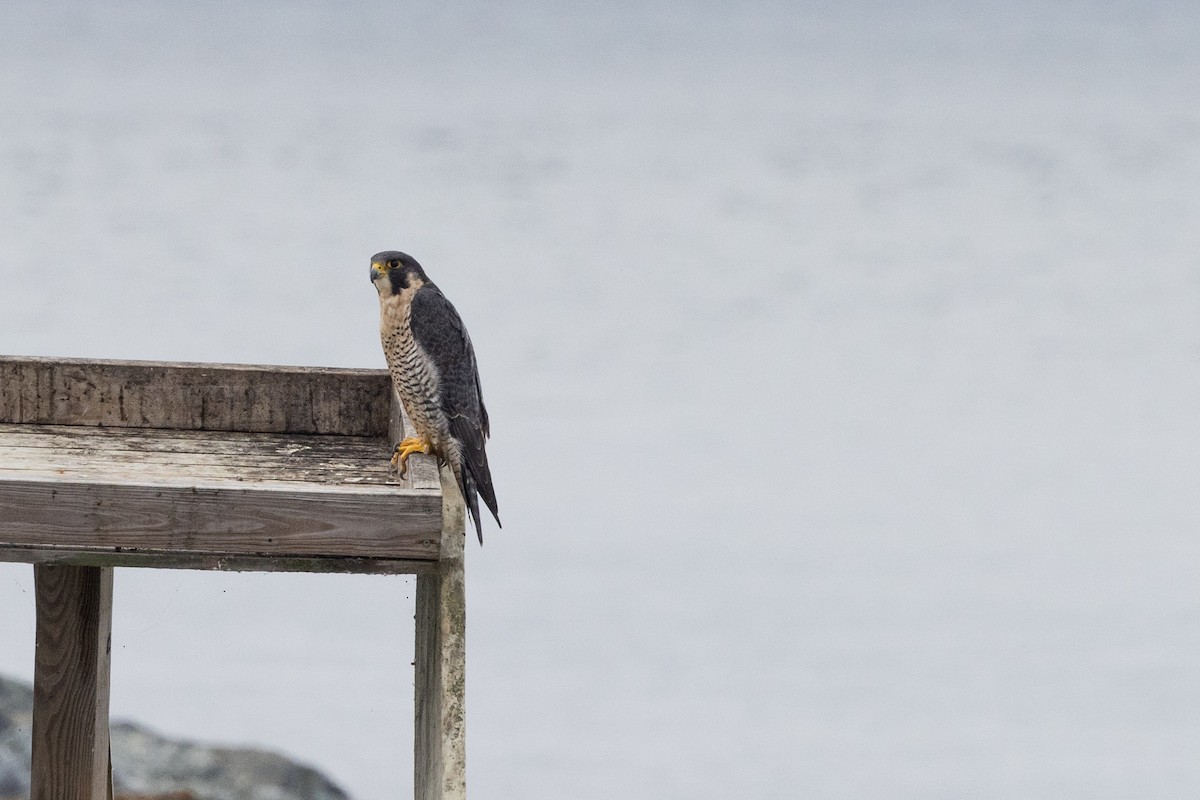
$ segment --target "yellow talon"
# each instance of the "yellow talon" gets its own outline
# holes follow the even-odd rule
[[[415,453],[428,454],[432,453],[432,444],[424,438],[410,437],[403,440],[396,445],[391,461],[392,467],[399,467],[399,477],[404,478],[406,474],[406,463],[409,456]]]

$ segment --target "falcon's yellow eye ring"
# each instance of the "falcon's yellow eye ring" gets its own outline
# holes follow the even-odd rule
[[[387,265],[388,268],[395,268],[400,266],[400,262],[397,260],[392,260]]]

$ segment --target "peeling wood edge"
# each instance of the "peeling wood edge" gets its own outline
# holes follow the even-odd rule
[[[295,375],[323,375],[370,378],[379,378],[388,374],[385,369],[342,367],[316,367],[296,365],[245,364],[241,363],[164,361],[128,359],[103,359],[9,355],[0,354],[0,362],[25,365],[61,367],[80,366],[105,366],[196,371],[267,372]]]
[[[214,478],[188,479],[179,476],[136,478],[111,478],[100,481],[69,474],[66,470],[52,473],[27,470],[14,470],[11,478],[0,474],[0,492],[8,487],[43,486],[62,492],[79,491],[98,486],[141,489],[148,491],[214,492],[240,496],[250,494],[310,495],[316,497],[327,495],[338,497],[407,498],[416,501],[439,497],[440,487],[412,487],[399,483],[321,483],[297,480],[238,480]]]
[[[292,572],[354,574],[399,574],[418,575],[433,574],[437,569],[437,562],[428,560],[330,556],[315,557],[303,556],[268,556],[218,555],[206,552],[164,551],[148,550],[29,547],[5,544],[0,550],[0,562],[102,567],[121,567],[241,572]]]

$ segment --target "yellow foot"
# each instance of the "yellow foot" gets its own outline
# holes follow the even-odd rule
[[[432,450],[432,444],[424,438],[410,437],[403,440],[396,445],[391,461],[392,466],[399,468],[399,477],[404,478],[406,474],[406,463],[409,456],[415,453],[430,454]]]

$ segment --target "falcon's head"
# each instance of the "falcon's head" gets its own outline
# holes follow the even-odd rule
[[[400,294],[406,289],[414,290],[429,282],[420,264],[412,257],[405,253],[397,251],[383,251],[373,256],[371,260],[370,276],[382,299]]]

